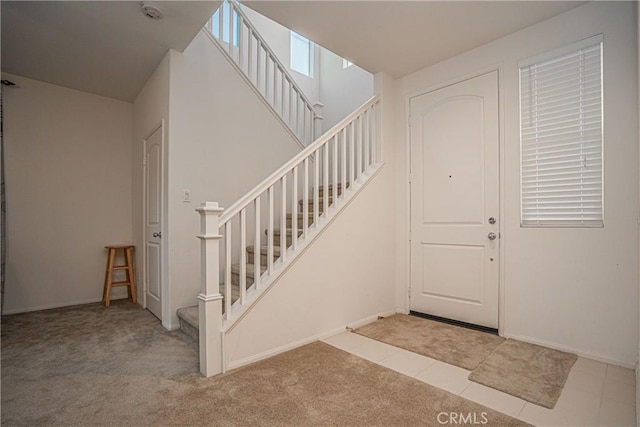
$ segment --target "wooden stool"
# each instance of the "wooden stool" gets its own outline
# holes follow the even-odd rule
[[[130,245],[113,245],[104,247],[108,250],[108,255],[103,294],[103,300],[107,308],[110,304],[111,287],[127,286],[128,295],[135,304],[137,299],[135,284],[135,278],[133,268],[133,254],[134,246]],[[113,274],[114,270],[125,270],[126,276],[126,280],[114,282],[113,279]],[[120,249],[124,250],[124,265],[114,265],[114,260],[116,256],[116,251]]]

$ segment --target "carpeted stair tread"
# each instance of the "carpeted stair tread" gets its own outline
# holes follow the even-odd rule
[[[293,235],[293,232],[292,228],[287,228],[286,231],[286,236],[290,237],[291,236]],[[281,230],[279,229],[274,229],[273,233],[275,238],[275,236],[279,236],[278,237],[281,235]],[[303,234],[302,230],[298,230],[298,236],[300,236]],[[273,242],[276,243],[278,242]]]
[[[342,194],[343,190],[343,184],[338,182],[337,187],[337,191],[338,195]],[[320,195],[321,197],[324,193],[324,185],[322,185],[318,187],[319,196]],[[328,188],[328,192],[331,196],[333,193],[333,188],[334,188],[333,184],[329,184]],[[345,188],[349,188],[350,184],[348,181]]]
[[[251,245],[246,248],[247,254],[247,263],[252,264],[254,263],[255,250],[255,246]],[[269,246],[265,245],[260,246],[261,264],[266,266],[267,261],[268,251],[268,247]],[[275,260],[280,257],[280,246],[274,246],[273,251],[273,259]]]
[[[309,208],[310,212],[313,208],[314,204],[314,200],[312,195],[310,193],[308,201]],[[322,208],[324,204],[324,198],[319,196],[318,200],[318,204],[319,208]],[[334,200],[333,196],[330,196],[328,200],[328,204],[331,205],[333,204]],[[301,210],[303,205],[303,200],[298,200],[298,204]]]
[[[198,305],[195,306],[185,307],[177,310],[177,314],[179,321],[181,331],[194,340],[197,341],[199,340],[199,316]]]
[[[260,248],[260,253],[263,255],[268,255],[268,246],[266,245],[261,245]],[[255,252],[255,246],[251,245],[246,248],[247,252],[248,253],[253,255]],[[274,246],[274,257],[279,257],[280,255],[280,247],[278,246]]]
[[[199,321],[199,315],[198,306],[196,305],[194,306],[185,307],[177,310],[177,315],[178,317],[197,329]]]
[[[303,218],[304,220],[304,216],[303,212],[298,212],[297,226],[299,230],[303,228],[304,223]],[[293,219],[292,214],[287,214],[286,219],[286,226],[287,228],[291,228],[293,223]],[[313,211],[309,211],[307,216],[308,220],[307,222],[308,224],[309,225],[313,224],[314,220],[314,216]]]
[[[253,280],[255,271],[253,263],[247,263],[246,266],[246,271],[247,279],[249,279]],[[240,276],[240,270],[241,266],[239,264],[235,264],[231,266],[231,269],[232,275]],[[261,266],[261,274],[264,273],[267,269],[267,267],[263,266]],[[249,285],[249,282],[247,282],[247,285]]]

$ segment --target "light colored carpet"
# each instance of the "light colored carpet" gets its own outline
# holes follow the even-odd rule
[[[577,359],[576,355],[559,351],[536,345],[510,339],[504,342],[483,362],[470,374],[469,379],[515,396],[538,405],[553,409],[559,397],[572,367]]]
[[[462,424],[470,425],[486,418],[487,425],[500,426],[519,426],[525,423],[462,398],[370,362],[321,342],[316,342],[232,372],[213,381],[201,382],[186,394],[167,395],[168,402],[176,402],[176,409],[170,404],[159,414],[157,419],[169,424],[207,425],[376,426],[436,426],[449,422],[448,413],[463,414],[470,422]]]
[[[167,332],[150,313],[129,302],[114,301],[109,309],[97,304],[2,317],[2,426],[157,426],[244,425],[312,426],[339,425],[416,425],[439,426],[438,413],[475,414],[475,420],[481,420],[484,412],[489,425],[510,426],[523,425],[522,422],[319,342],[314,343],[218,377],[207,379],[198,374],[197,348],[181,332]]]
[[[484,360],[503,342],[504,338],[481,332],[403,314],[396,314],[364,326],[355,330],[358,334],[398,347],[469,370],[473,370]]]

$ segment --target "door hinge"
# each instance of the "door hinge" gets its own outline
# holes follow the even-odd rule
[[[408,127],[411,127],[411,116],[409,113],[408,117],[407,122],[408,120]]]

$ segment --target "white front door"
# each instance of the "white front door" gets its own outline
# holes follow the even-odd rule
[[[411,280],[410,309],[414,311],[497,329],[498,324],[499,248],[499,145],[498,122],[498,72],[487,73],[410,99],[411,199]]]
[[[162,243],[163,163],[163,127],[159,126],[144,142],[145,186],[145,215],[144,240],[145,244],[144,257],[144,283],[146,307],[158,318],[162,319],[161,303],[162,299],[161,279]]]

